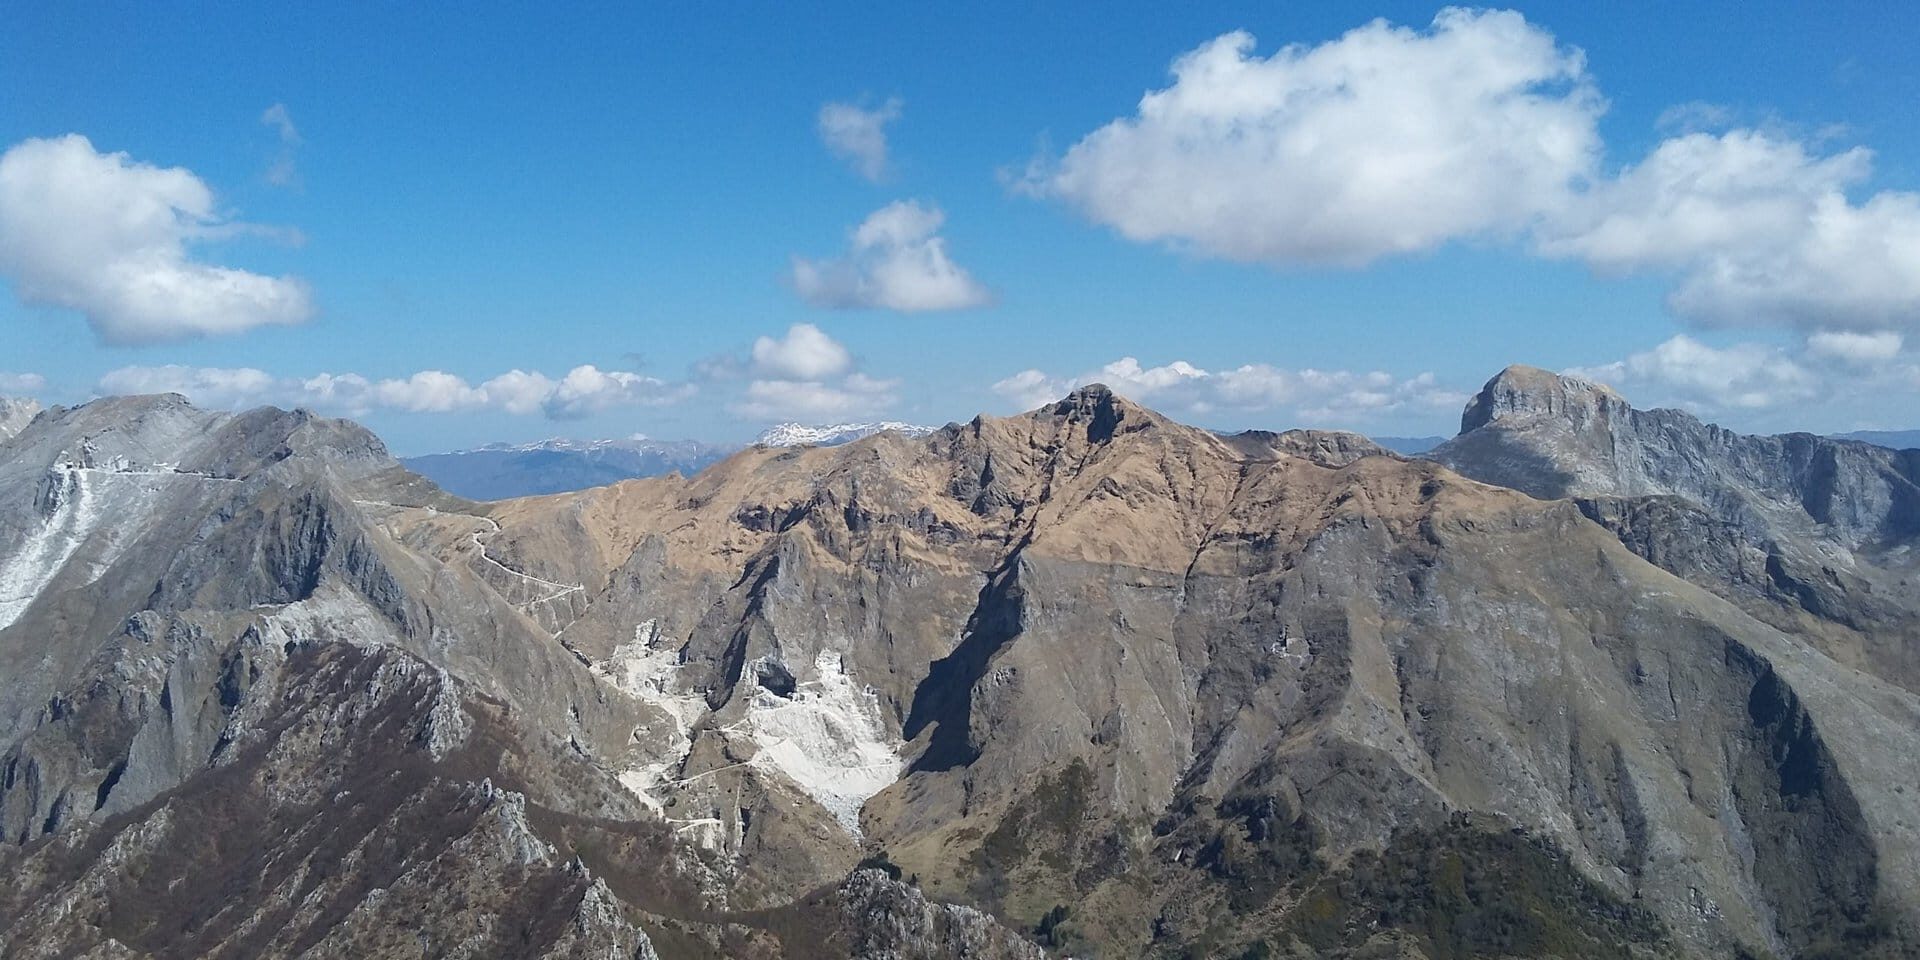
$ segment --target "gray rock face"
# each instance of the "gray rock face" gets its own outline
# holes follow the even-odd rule
[[[1674,410],[1637,411],[1606,387],[1527,368],[1511,368],[1489,382],[1468,408],[1461,434],[1429,455],[1468,476],[1547,498],[1578,497],[1589,516],[1620,535],[1635,551],[1780,627],[1809,635],[1829,654],[1914,690],[1920,688],[1920,522],[1920,453],[1804,434],[1761,437],[1738,435]]]
[[[1512,367],[1490,381],[1468,405],[1459,436],[1430,452],[1430,457],[1472,477],[1544,497],[1680,495],[1741,526],[1755,537],[1818,536],[1853,548],[1898,545],[1920,535],[1920,456],[1867,444],[1803,434],[1758,437],[1739,435],[1675,410],[1638,411],[1607,387],[1530,368]]]
[[[657,957],[648,929],[675,935],[679,956],[729,955],[739,929],[780,953],[779,938],[750,924],[704,921],[735,898],[736,862],[681,838],[617,778],[619,760],[649,710],[554,639],[578,590],[528,571],[491,542],[503,529],[479,508],[404,472],[364,429],[298,412],[208,413],[169,396],[118,398],[47,412],[0,453],[0,817],[0,871],[14,880],[0,896],[0,955],[165,957],[420,956]],[[856,936],[836,915],[830,926],[840,943]]]
[[[1883,511],[1844,501],[1907,477],[1855,466],[1824,521],[1754,498],[1699,499],[1634,487],[1704,458],[1600,388],[1532,379],[1487,394],[1467,436],[1521,465],[1612,479],[1576,500],[1534,498],[1332,433],[1221,436],[1176,424],[1096,385],[1032,413],[823,447],[746,449],[702,472],[480,506],[401,470],[357,427],[297,413],[206,414],[172,398],[119,398],[42,416],[0,453],[0,832],[0,954],[131,956],[1039,957],[1042,947],[1070,956],[1904,956],[1920,927],[1920,701],[1898,672],[1886,580],[1825,579],[1809,558],[1898,550],[1908,505],[1891,491]],[[1841,529],[1809,540],[1780,525],[1777,550],[1749,550],[1750,524],[1793,522]],[[1723,476],[1767,476],[1764,448],[1723,441],[1751,461]],[[1552,444],[1494,444],[1538,432]]]
[[[945,960],[949,958],[978,958],[986,960],[1044,960],[1045,950],[1011,933],[987,915],[969,907],[930,901],[919,889],[892,879],[879,870],[862,870],[852,874],[838,890],[846,929],[851,931],[850,956],[875,960]]]

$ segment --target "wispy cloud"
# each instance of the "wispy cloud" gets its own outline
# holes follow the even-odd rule
[[[848,102],[828,102],[821,107],[817,119],[817,130],[823,142],[831,152],[849,163],[855,171],[868,180],[878,182],[889,172],[889,148],[886,127],[901,116],[903,104],[899,97],[891,97],[874,108]]]
[[[304,142],[284,103],[275,103],[261,114],[260,123],[273,129],[278,138],[278,149],[272,162],[265,173],[267,181],[277,186],[291,186],[299,183],[299,175],[295,163],[295,150]]]
[[[44,376],[36,373],[0,371],[0,395],[30,396],[38,394],[46,388],[47,382]]]

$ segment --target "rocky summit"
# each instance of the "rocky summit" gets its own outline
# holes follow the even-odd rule
[[[540,497],[473,503],[408,471],[357,425],[298,412],[209,413],[173,396],[122,397],[36,412],[0,437],[0,890],[0,957],[812,957],[1893,958],[1920,952],[1920,454],[1804,435],[1742,437],[1674,411],[1640,411],[1604,385],[1511,367],[1470,402],[1459,435],[1417,460],[1343,433],[1217,434],[1177,423],[1095,385],[1027,414],[821,446],[750,446],[705,469]]]

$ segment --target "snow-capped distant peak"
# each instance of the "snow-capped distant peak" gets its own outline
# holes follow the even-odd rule
[[[911,436],[924,436],[936,428],[896,421],[884,421],[811,426],[793,422],[779,424],[769,428],[759,435],[755,443],[762,446],[785,447],[808,445],[829,446],[847,443],[880,432],[895,431]]]
[[[557,437],[522,443],[494,442],[466,450],[455,451],[455,453],[507,452],[537,452],[550,451],[583,452],[605,449],[616,446],[623,446],[643,448],[658,445],[643,434],[635,434],[627,439],[602,439],[586,440]]]

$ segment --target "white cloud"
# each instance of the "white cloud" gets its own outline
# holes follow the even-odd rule
[[[1903,335],[1894,331],[1880,331],[1869,333],[1821,330],[1810,334],[1807,339],[1808,350],[1813,355],[1855,364],[1870,364],[1891,360],[1899,355],[1904,343]]]
[[[293,145],[301,143],[302,139],[290,116],[288,109],[283,103],[275,103],[264,111],[260,118],[260,122],[275,129],[282,143]]]
[[[910,312],[962,309],[985,305],[992,299],[988,291],[948,257],[945,240],[937,234],[944,221],[943,211],[911,201],[897,201],[870,214],[853,233],[850,251],[842,259],[821,261],[795,257],[791,277],[794,287],[807,302],[826,307],[854,309],[874,308]]]
[[[1734,112],[1725,105],[1696,100],[1673,105],[1661,111],[1654,125],[1661,131],[1685,134],[1711,130],[1724,129],[1732,125]]]
[[[868,416],[890,408],[896,401],[897,380],[878,379],[856,369],[855,359],[847,348],[812,324],[795,324],[781,337],[757,337],[745,362],[735,358],[717,358],[702,366],[716,380],[730,379],[736,371],[747,370],[754,375],[737,398],[728,404],[729,411],[747,420],[816,422]]]
[[[370,380],[358,374],[320,374],[299,383],[299,392],[275,383],[274,389],[286,389],[291,401],[298,404],[340,408],[357,413],[375,410],[392,410],[415,413],[443,413],[480,409],[488,406],[489,399],[484,390],[469,385],[463,378],[438,370],[416,372],[405,378]]]
[[[800,381],[765,380],[751,382],[742,401],[731,406],[732,411],[741,417],[762,421],[820,422],[872,416],[890,407],[895,401],[894,390],[898,381],[883,381],[856,375],[838,384]]]
[[[1515,13],[1448,8],[1423,32],[1376,21],[1319,46],[1287,46],[1266,59],[1253,55],[1255,39],[1244,31],[1225,34],[1176,59],[1171,86],[1145,94],[1135,115],[1115,120],[1077,142],[1058,161],[1030,170],[1025,188],[1066,202],[1135,241],[1163,241],[1237,262],[1362,264],[1386,255],[1423,252],[1462,236],[1519,231],[1561,203],[1571,185],[1593,171],[1601,148],[1595,124],[1604,107],[1586,76],[1583,56]]]
[[[831,152],[850,163],[858,173],[870,181],[878,182],[886,175],[888,167],[888,145],[885,127],[900,117],[903,104],[899,97],[892,97],[876,108],[866,108],[854,103],[830,102],[821,107],[817,121],[818,134]]]
[[[1071,391],[1076,384],[1071,378],[1053,377],[1040,370],[1030,368],[1014,374],[991,385],[992,392],[1008,400],[1022,409],[1034,409],[1059,399]]]
[[[1674,403],[1695,411],[1754,410],[1810,400],[1825,392],[1821,376],[1774,345],[1741,342],[1721,349],[1684,335],[1677,335],[1651,349],[1603,366],[1575,368],[1568,373],[1609,384],[1630,395],[1641,393],[1660,403]]]
[[[557,384],[544,374],[514,369],[484,382],[480,388],[490,402],[506,413],[517,415],[525,415],[545,410],[556,393]],[[577,370],[598,370],[588,365]]]
[[[1855,205],[1844,192],[1870,175],[1872,156],[1862,147],[1827,156],[1814,155],[1804,144],[1749,130],[1734,130],[1718,135],[1695,133],[1662,142],[1647,159],[1582,197],[1539,243],[1548,255],[1579,257],[1604,272],[1666,271],[1680,278],[1668,302],[1679,315],[1715,326],[1772,325],[1806,328],[1841,326],[1864,329],[1920,326],[1920,194],[1883,191]]]
[[[0,155],[0,267],[21,299],[83,312],[102,341],[117,344],[143,343],[236,333],[261,326],[295,324],[309,320],[314,311],[306,285],[290,277],[270,277],[196,261],[187,252],[190,243],[250,229],[220,218],[210,189],[187,169],[146,166],[121,153],[102,154],[82,135],[25,140]]]
[[[163,366],[133,366],[116,369],[102,376],[96,390],[103,395],[131,394],[180,393],[205,407],[236,408],[257,405],[275,399],[283,383],[264,371],[254,368],[208,368],[167,365]]]
[[[1099,372],[1109,386],[1136,397],[1145,397],[1206,380],[1212,375],[1184,361],[1177,360],[1159,367],[1145,368],[1134,357],[1124,357],[1104,366]]]
[[[554,420],[574,419],[620,407],[669,405],[689,397],[696,388],[623,371],[603,371],[592,365],[577,366],[557,381],[539,373],[514,370],[475,385],[454,374],[436,370],[421,371],[403,378],[371,379],[356,373],[323,373],[307,378],[280,378],[254,368],[217,368],[170,365],[122,367],[103,375],[96,389],[103,394],[179,392],[203,407],[241,408],[264,404],[306,407],[357,416],[372,412],[442,413],[493,410],[518,415],[540,413]]]
[[[278,137],[280,148],[265,175],[267,181],[277,186],[297,185],[299,178],[294,161],[294,149],[304,141],[291,118],[287,107],[282,103],[275,103],[262,113],[260,123],[273,129]]]
[[[779,339],[763,336],[756,339],[751,351],[752,363],[756,372],[787,379],[818,380],[845,373],[853,368],[853,357],[846,348],[812,324],[801,323],[791,326],[785,336]]]
[[[37,373],[23,373],[0,371],[0,395],[35,395],[46,388],[46,379]]]
[[[1849,419],[1899,425],[1913,393],[1920,392],[1920,359],[1905,350],[1904,336],[1891,330],[1869,333],[1823,330],[1807,335],[1804,347],[1750,341],[1714,346],[1680,334],[1650,349],[1608,364],[1575,368],[1567,372],[1615,386],[1641,406],[1676,406],[1704,415],[1732,415],[1747,423],[1766,422],[1777,428],[1806,429],[1805,417],[1816,404],[1827,418],[1846,410]]]
[[[1444,387],[1431,372],[1403,379],[1384,372],[1325,371],[1311,368],[1288,370],[1265,364],[1250,364],[1213,372],[1181,360],[1148,368],[1132,357],[1124,357],[1076,377],[1057,377],[1036,369],[1023,370],[992,385],[993,392],[1026,409],[1041,406],[1084,384],[1102,382],[1124,396],[1163,408],[1201,414],[1223,409],[1257,411],[1290,408],[1296,414],[1316,422],[1348,425],[1395,413],[1455,409],[1466,401],[1467,394]]]
[[[1872,154],[1863,148],[1832,152],[1818,145],[1838,134],[1832,127],[1799,134],[1779,121],[1732,129],[1733,112],[1708,103],[1683,103],[1664,112],[1658,126],[1676,134],[1616,174],[1606,173],[1597,122],[1605,107],[1580,53],[1514,12],[1447,8],[1420,32],[1377,20],[1319,46],[1292,45],[1262,59],[1248,33],[1227,33],[1177,58],[1171,85],[1145,94],[1136,111],[1088,134],[1056,159],[1036,161],[1018,187],[1063,202],[1131,239],[1244,262],[1360,266],[1382,257],[1423,253],[1460,239],[1504,240],[1535,256],[1580,260],[1602,274],[1651,273],[1673,279],[1668,308],[1695,324],[1860,331],[1920,329],[1920,193],[1888,189],[1852,199],[1871,174]]]
[[[672,384],[636,373],[621,371],[602,371],[590,364],[574,368],[560,381],[541,405],[549,418],[556,419],[576,419],[618,407],[666,405],[687,398],[693,392],[689,386]]]

